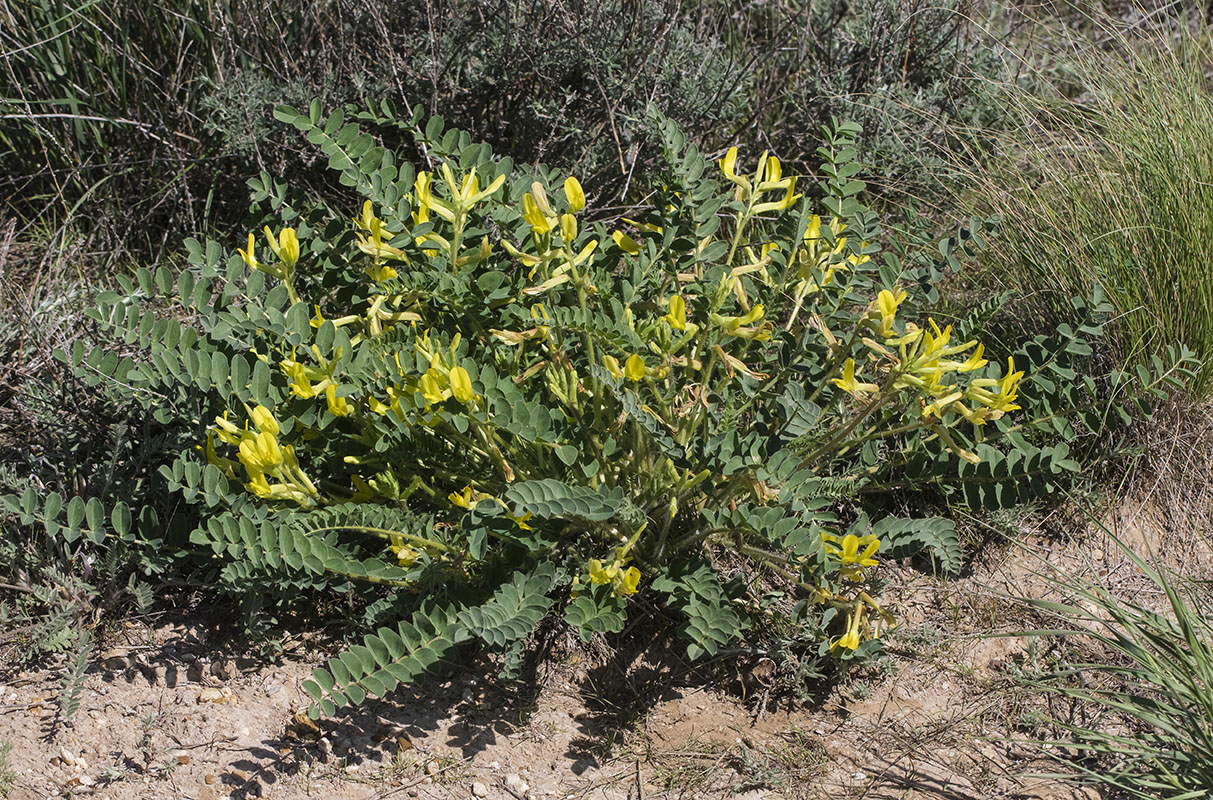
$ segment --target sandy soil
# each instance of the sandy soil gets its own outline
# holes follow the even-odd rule
[[[891,566],[886,597],[900,597],[901,628],[889,638],[890,658],[834,687],[816,703],[797,703],[769,693],[755,664],[737,664],[742,680],[727,688],[679,678],[652,644],[631,663],[603,666],[586,651],[570,651],[527,691],[508,691],[470,672],[397,693],[388,701],[368,701],[356,713],[314,725],[306,721],[307,698],[299,686],[321,658],[314,644],[298,642],[277,665],[219,648],[217,623],[193,620],[127,625],[95,655],[76,714],[68,724],[56,723],[57,671],[0,674],[0,740],[13,744],[10,761],[18,776],[10,800],[53,797],[132,798],[436,798],[652,800],[656,798],[943,798],[947,800],[1095,798],[1096,794],[1032,776],[1051,764],[1020,742],[1032,700],[1009,690],[1012,676],[1038,655],[1022,637],[986,635],[1032,627],[1028,612],[1007,597],[1045,592],[1038,556],[1078,573],[1122,580],[1127,591],[1136,591],[1126,559],[1104,536],[1092,535],[1081,539],[1033,538],[1038,555],[988,547],[991,556],[960,580],[941,582],[902,566]],[[1165,549],[1144,509],[1127,507],[1110,516],[1116,530],[1138,549]]]

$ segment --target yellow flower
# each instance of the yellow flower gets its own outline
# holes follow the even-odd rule
[[[629,236],[621,232],[617,231],[612,234],[612,238],[618,247],[626,253],[633,256],[638,255],[640,251],[637,243]]]
[[[602,561],[599,559],[590,559],[588,563],[588,568],[591,582],[595,584],[611,584],[618,570],[617,566],[614,564],[604,568]]]
[[[573,213],[577,213],[584,209],[586,205],[586,200],[584,192],[580,183],[575,177],[569,176],[564,183],[564,191],[569,204],[570,209]]]
[[[922,416],[927,419],[934,417],[940,417],[955,403],[963,398],[963,393],[958,391],[954,391],[935,400],[929,404],[925,404],[922,409]]]
[[[433,194],[432,185],[432,179],[429,173],[423,171],[418,174],[414,184],[414,192],[419,205],[428,212],[432,212],[452,224],[455,220],[455,211],[451,205]]]
[[[748,193],[751,189],[751,185],[749,179],[738,175],[735,170],[735,167],[738,155],[738,147],[732,147],[727,152],[725,156],[719,163],[723,173],[727,179]]]
[[[887,339],[893,335],[893,327],[899,305],[907,296],[906,290],[899,290],[895,293],[885,289],[878,294],[877,303],[880,318],[879,333]]]
[[[449,370],[448,377],[454,398],[463,404],[468,404],[475,396],[469,374],[465,368],[457,366]]]
[[[433,369],[429,369],[426,373],[422,375],[419,383],[423,396],[428,403],[435,404],[444,401],[448,395],[439,384],[438,379],[438,373]]]
[[[1014,371],[1013,357],[1009,357],[1007,372],[1001,379],[979,379],[972,381],[967,393],[969,397],[992,410],[988,419],[997,419],[1007,412],[1022,408],[1014,402],[1017,398],[1017,388],[1024,375],[1022,371]],[[998,390],[996,394],[989,390],[995,386]]]
[[[863,568],[877,565],[877,560],[871,556],[880,548],[880,541],[875,536],[870,534],[863,537],[858,537],[853,534],[847,534],[842,539],[840,545],[836,552],[840,561],[840,575],[847,580],[857,581],[863,579]],[[861,546],[865,548],[861,553],[859,549]]]
[[[217,428],[216,432],[219,438],[225,443],[238,446],[241,441],[251,436],[247,429],[242,430],[226,419],[226,411],[224,417],[216,417],[215,421]]]
[[[768,321],[757,327],[740,327],[728,332],[733,336],[755,341],[768,341],[774,329],[774,325]]]
[[[541,211],[537,202],[532,194],[526,193],[523,197],[523,217],[530,225],[535,234],[542,235],[549,233],[554,227],[555,217],[550,218]]]
[[[247,489],[259,497],[265,499],[272,498],[273,492],[264,474],[258,471],[254,472],[250,471],[250,480],[244,485]]]
[[[300,247],[296,232],[293,228],[284,228],[276,238],[269,227],[265,225],[264,233],[273,252],[289,270],[294,267],[300,257]]]
[[[261,432],[255,437],[249,437],[240,442],[238,449],[240,461],[249,469],[250,473],[257,472],[274,471],[283,464],[283,455],[280,447],[275,437],[267,432]]]
[[[861,645],[861,629],[865,607],[861,603],[856,605],[849,620],[846,633],[835,641],[831,646],[831,651],[837,653],[844,650],[854,651]]]
[[[349,401],[344,397],[338,397],[336,393],[337,386],[331,383],[326,389],[326,395],[329,412],[335,416],[347,416],[353,411],[353,407]]]
[[[753,211],[757,214],[762,214],[774,211],[783,211],[791,208],[802,195],[794,192],[795,178],[786,179],[786,190],[783,198],[777,201],[769,201],[755,205]],[[760,191],[766,191],[763,187],[768,184],[764,184],[759,187]]]
[[[290,380],[289,389],[292,394],[305,399],[316,397],[316,389],[312,384],[306,367],[297,361],[289,360],[283,360],[280,367]]]
[[[566,243],[570,243],[574,241],[577,235],[578,228],[576,218],[571,214],[562,214],[559,219],[559,225],[562,237]]]
[[[461,182],[457,185],[449,165],[445,162],[441,168],[443,177],[451,191],[452,196],[456,199],[458,208],[462,211],[466,211],[479,202],[487,198],[497,191],[505,183],[505,175],[500,175],[487,187],[483,191],[479,189],[479,184],[475,167],[464,177]]]
[[[260,270],[263,265],[258,262],[255,256],[255,236],[251,231],[248,235],[247,251],[238,249],[246,265],[251,269]]]
[[[684,299],[679,295],[674,295],[669,299],[668,313],[663,318],[675,329],[681,331],[686,330],[686,304]]]
[[[987,365],[988,361],[982,357],[984,350],[984,344],[979,343],[976,349],[964,363],[957,367],[958,372],[970,372],[981,368]]]
[[[625,556],[618,557],[609,565],[604,565],[600,559],[590,559],[587,564],[591,583],[601,585],[611,585],[616,595],[633,595],[637,592],[642,573],[635,567],[623,568]]]
[[[809,243],[818,241],[821,237],[821,219],[819,215],[812,215],[809,220],[804,236],[804,242]]]
[[[403,567],[410,567],[422,553],[420,551],[406,544],[402,536],[397,533],[390,534],[390,543],[388,549],[397,557],[399,564]]]
[[[270,410],[260,405],[256,405],[250,413],[250,417],[260,432],[268,433],[272,436],[277,436],[280,430],[280,426]]]
[[[639,570],[635,567],[629,567],[620,578],[618,589],[619,592],[625,595],[633,595],[637,592],[641,574]]]
[[[378,219],[374,213],[372,201],[367,198],[362,206],[361,213],[358,217],[353,218],[355,222],[362,230],[371,231],[373,224]]]
[[[605,367],[610,374],[617,379],[621,379],[625,377],[625,373],[614,356],[606,355],[603,360]]]
[[[643,379],[645,375],[645,366],[643,358],[637,354],[632,354],[626,361],[624,367],[624,373],[628,379],[637,382]]]
[[[460,492],[453,492],[448,495],[450,502],[459,507],[470,510],[474,508],[478,501],[474,499],[472,487],[468,485]]]
[[[229,459],[218,456],[214,445],[215,431],[208,428],[205,449],[205,453],[208,464],[214,465],[220,468],[227,477],[234,478],[237,464]]]
[[[830,381],[843,390],[856,397],[862,399],[864,395],[875,393],[879,391],[880,386],[870,383],[858,383],[855,378],[855,364],[853,358],[848,358],[845,363],[842,377]]]

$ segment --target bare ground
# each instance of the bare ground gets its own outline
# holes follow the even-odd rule
[[[1012,690],[1013,678],[1047,659],[1048,641],[989,635],[1032,628],[1036,621],[1012,596],[1040,595],[1048,590],[1038,574],[1046,561],[1074,574],[1096,577],[1129,594],[1145,586],[1115,544],[1097,531],[1071,538],[1031,535],[1032,550],[986,548],[987,558],[961,580],[943,582],[895,565],[885,597],[900,597],[901,628],[889,637],[889,658],[831,688],[817,703],[801,703],[770,693],[750,665],[737,665],[742,679],[725,686],[679,679],[671,658],[646,646],[632,663],[603,665],[588,651],[571,650],[527,691],[506,690],[471,673],[397,693],[388,701],[368,701],[355,713],[311,726],[300,684],[322,657],[315,646],[299,641],[277,665],[235,655],[214,645],[219,626],[191,621],[127,625],[91,663],[78,710],[67,724],[56,719],[57,671],[0,674],[0,742],[11,742],[12,800],[52,797],[137,798],[474,798],[593,798],[605,800],[672,798],[936,798],[942,800],[1095,798],[1096,794],[1032,774],[1055,768],[1040,752],[1018,741],[1029,734],[1043,699]],[[1210,553],[1179,540],[1150,503],[1123,505],[1105,519],[1137,552],[1179,555],[1194,564],[1208,565]]]

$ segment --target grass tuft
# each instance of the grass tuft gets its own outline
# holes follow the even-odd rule
[[[1064,630],[1036,632],[1062,635],[1080,650],[1096,644],[1098,654],[1084,663],[1070,663],[1038,679],[1023,679],[1027,687],[1067,699],[1070,712],[1065,719],[1048,720],[1062,735],[1048,743],[1055,758],[1078,770],[1080,780],[1115,788],[1135,798],[1207,798],[1213,783],[1213,622],[1201,611],[1213,604],[1213,594],[1208,583],[1187,581],[1164,569],[1151,566],[1108,533],[1146,579],[1148,590],[1136,592],[1134,601],[1120,598],[1101,585],[1057,572],[1050,579],[1067,601],[1030,600],[1030,605],[1063,622]],[[1158,608],[1147,605],[1156,599]]]
[[[1089,35],[1067,34],[1047,80],[1009,87],[1005,100],[1017,122],[997,142],[990,166],[977,175],[976,186],[984,211],[999,214],[1006,222],[1001,243],[990,251],[987,265],[994,278],[1020,293],[1045,319],[1064,320],[1067,300],[1101,285],[1121,313],[1116,326],[1121,357],[1128,363],[1148,363],[1149,355],[1177,342],[1187,344],[1206,364],[1213,355],[1213,275],[1207,265],[1213,248],[1213,102],[1205,72],[1213,57],[1213,40],[1208,31],[1142,38],[1102,22],[1099,41]],[[1213,370],[1205,369],[1191,390],[1200,398],[1213,391]]]

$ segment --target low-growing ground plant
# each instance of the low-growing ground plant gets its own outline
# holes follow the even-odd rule
[[[987,359],[972,319],[941,327],[928,313],[941,275],[981,242],[979,224],[924,250],[883,247],[889,235],[863,203],[852,124],[826,131],[819,204],[766,152],[749,163],[734,149],[712,164],[667,120],[656,118],[667,168],[649,210],[618,231],[587,223],[587,194],[575,177],[519,168],[433,118],[423,127],[383,109],[324,115],[315,103],[306,113],[283,107],[276,113],[318,145],[342,183],[365,197],[360,209],[331,210],[264,176],[250,185],[279,219],[228,256],[219,242],[189,242],[189,270],[144,269],[101,298],[91,317],[135,350],[131,357],[78,343],[60,357],[103,376],[165,426],[193,425],[196,441],[160,474],[201,516],[189,542],[207,558],[202,578],[262,614],[325,594],[355,603],[365,635],[307,682],[317,716],[392,690],[474,643],[497,656],[505,674],[517,671],[529,635],[543,620],[560,619],[586,637],[623,630],[633,596],[643,591],[672,613],[692,659],[776,647],[777,662],[806,670],[806,657],[847,661],[871,656],[895,617],[876,593],[878,561],[923,553],[945,572],[963,563],[956,528],[946,517],[889,515],[888,495],[952,497],[975,506],[1002,507],[1049,494],[1079,469],[1057,437],[1119,402],[1102,397],[1103,383],[1074,372],[1108,308],[1082,305],[1084,323],[1025,343],[1012,356]],[[4,500],[19,522],[70,541],[141,543],[156,527],[140,510],[30,491]],[[433,167],[418,172],[358,125],[416,129]],[[1157,373],[1112,379],[1131,399],[1168,384],[1187,358],[1179,353]]]

